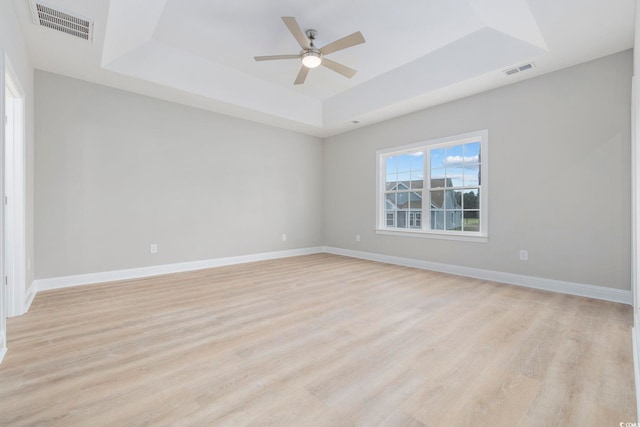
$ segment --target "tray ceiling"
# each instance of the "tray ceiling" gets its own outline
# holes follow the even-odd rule
[[[337,1],[246,0],[240,8],[235,2],[216,0],[50,0],[46,4],[94,21],[92,43],[33,24],[27,0],[13,0],[36,68],[319,136],[330,135],[521,80],[630,48],[633,44],[634,0],[464,0],[443,2],[439,0],[403,0],[391,2],[373,2],[369,0]],[[367,43],[332,54],[330,58],[359,71],[351,80],[322,67],[312,70],[304,85],[292,85],[301,65],[298,60],[254,62],[253,56],[297,53],[300,48],[279,17],[294,16],[304,30],[311,28],[318,30],[318,47],[359,30]],[[534,69],[508,76],[503,71],[533,61]]]

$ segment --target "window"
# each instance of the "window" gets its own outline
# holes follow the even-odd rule
[[[461,135],[378,151],[378,195],[377,232],[389,234],[401,233],[437,238],[487,241],[487,197],[488,131],[484,130]]]

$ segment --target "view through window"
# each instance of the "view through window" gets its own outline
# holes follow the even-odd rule
[[[486,236],[486,167],[487,131],[474,133],[378,152],[379,170],[378,182],[383,183],[379,192],[379,213],[378,229],[385,230],[412,231],[456,235]]]

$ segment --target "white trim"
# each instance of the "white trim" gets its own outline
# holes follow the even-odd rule
[[[416,149],[429,145],[440,145],[455,142],[462,144],[469,142],[475,142],[480,134],[481,135],[485,133],[483,137],[488,136],[488,129],[483,129],[483,130],[468,132],[462,134],[454,135],[421,141],[406,145],[377,150],[376,153],[380,154],[401,153],[399,152],[409,153]]]
[[[352,250],[332,247],[325,247],[325,252],[333,254],[404,266],[447,273],[531,288],[603,300],[632,305],[632,295],[631,291],[563,281],[552,279],[481,269],[413,259]]]
[[[634,317],[637,320],[636,314],[639,308],[638,303],[638,247],[639,241],[638,234],[639,230],[638,217],[640,213],[639,205],[640,199],[638,192],[640,190],[638,170],[640,163],[638,148],[639,136],[638,138],[639,124],[637,118],[639,113],[638,106],[640,88],[634,75],[632,79],[631,107],[632,105],[631,123],[632,127],[631,140],[631,227],[631,233],[632,243],[631,247],[632,253],[631,273],[633,297]],[[638,323],[634,322],[635,326],[639,327]],[[635,52],[634,55],[639,55]]]
[[[42,279],[35,280],[34,284],[37,292],[76,286],[142,278],[175,273],[191,271],[244,263],[312,254],[323,253],[323,247],[306,248],[262,253],[212,259],[180,263],[111,271]]]
[[[2,345],[0,348],[0,364],[1,364],[7,352],[7,347],[6,345]],[[0,335],[0,341],[6,343],[6,341],[5,337],[1,334]]]
[[[416,229],[380,228],[375,230],[376,234],[400,236],[405,237],[430,238],[434,239],[449,240],[464,241],[469,242],[484,243],[488,243],[488,237],[480,235],[474,236],[467,233],[445,232],[439,232],[420,230]]]
[[[636,400],[637,414],[640,414],[640,359],[639,361],[640,354],[638,346],[640,342],[639,338],[637,334],[638,327],[636,326],[631,329],[632,337],[633,356],[634,368],[634,376],[635,382]],[[635,324],[637,325],[637,316],[633,316],[636,318]]]
[[[7,350],[6,334],[7,328],[7,314],[8,306],[7,302],[8,292],[4,284],[6,272],[5,267],[6,250],[5,233],[5,209],[4,205],[5,189],[4,181],[5,169],[4,159],[5,133],[5,107],[6,77],[5,68],[8,58],[5,51],[0,48],[0,151],[2,159],[0,161],[0,362]]]
[[[23,314],[28,312],[33,301],[36,295],[37,291],[35,282],[32,282],[28,289],[27,290],[25,298],[25,303],[24,307]]]
[[[167,274],[177,273],[266,260],[321,253],[326,253],[440,272],[544,290],[627,304],[632,304],[632,296],[630,291],[536,277],[460,266],[352,250],[333,247],[311,247],[306,248],[246,255],[172,264],[60,277],[35,280],[28,290],[26,313],[37,292],[77,286],[143,278]]]
[[[25,187],[25,128],[26,124],[25,115],[25,95],[10,61],[6,57],[5,62],[5,84],[9,91],[5,93],[5,102],[11,102],[13,138],[9,147],[5,139],[4,153],[8,156],[4,162],[12,162],[3,173],[12,175],[5,182],[5,195],[9,197],[9,205],[5,206],[7,217],[11,225],[11,233],[5,231],[5,238],[11,246],[4,249],[9,252],[9,261],[5,266],[5,273],[9,278],[7,302],[7,316],[12,317],[24,314],[26,273],[25,264],[26,253],[25,244],[26,240]],[[9,110],[5,104],[5,115]]]

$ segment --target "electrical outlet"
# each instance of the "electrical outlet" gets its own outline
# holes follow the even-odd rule
[[[527,261],[528,259],[528,251],[526,250],[520,250],[519,255],[521,261]]]
[[[157,253],[158,251],[158,244],[153,243],[151,244],[150,245],[150,253]]]
[[[282,242],[286,242],[287,238],[287,235],[286,234],[282,234],[281,239],[282,237]]]
[[[360,235],[356,235],[355,237],[355,241],[358,242],[362,241],[361,240],[361,239]]]

